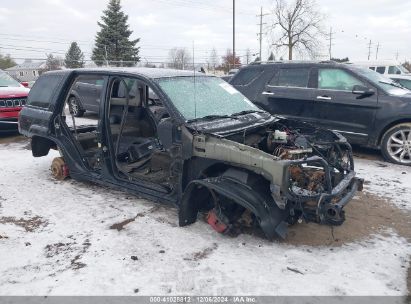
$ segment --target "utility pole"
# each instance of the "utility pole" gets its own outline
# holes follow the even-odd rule
[[[396,56],[396,60],[398,60],[399,54],[398,50],[397,49]]]
[[[375,58],[377,61],[378,57],[378,54],[380,46],[380,44],[378,41],[376,49],[376,54]]]
[[[372,41],[370,39],[368,46],[368,60],[370,60],[371,50]]]
[[[263,26],[267,23],[263,23],[263,17],[270,14],[263,14],[263,7],[261,7],[261,10],[259,15],[256,16],[259,17],[260,17],[260,21],[259,25],[260,29],[258,36],[259,36],[259,58],[261,62],[262,60],[262,38],[263,32],[262,34]]]
[[[329,55],[331,61],[332,58],[332,43],[333,37],[332,37],[334,33],[332,31],[332,27],[330,27],[329,38],[328,37],[329,41]]]
[[[235,0],[233,0],[233,68],[235,68],[236,51],[235,50]]]

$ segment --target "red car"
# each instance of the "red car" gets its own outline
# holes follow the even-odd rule
[[[22,85],[7,74],[0,70],[0,133],[12,131],[16,131],[18,126],[17,124],[19,113],[22,108],[25,104],[27,99],[28,94],[30,90]]]

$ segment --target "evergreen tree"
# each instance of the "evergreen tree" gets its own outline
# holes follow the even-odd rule
[[[69,49],[66,54],[65,57],[65,66],[68,68],[83,68],[84,66],[84,55],[76,42],[72,42]]]
[[[97,65],[101,66],[107,62],[109,63],[113,61],[115,65],[120,66],[124,65],[129,66],[140,60],[139,54],[139,47],[135,46],[141,39],[130,40],[130,36],[134,32],[129,29],[128,20],[128,15],[124,14],[121,7],[120,0],[110,0],[107,9],[103,11],[102,21],[97,23],[101,29],[96,35],[95,42],[95,46],[92,53],[92,59]]]
[[[17,65],[15,61],[11,58],[9,54],[8,54],[4,56],[1,53],[0,56],[0,69],[6,69],[14,66]]]
[[[275,61],[275,57],[272,51],[268,59],[268,61]]]

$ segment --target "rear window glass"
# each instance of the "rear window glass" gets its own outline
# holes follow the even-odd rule
[[[52,75],[44,75],[39,78],[35,83],[29,94],[27,104],[33,106],[45,108],[48,108],[50,104],[55,92],[63,77],[63,75],[50,74]]]
[[[102,76],[86,75],[82,75],[77,78],[77,82],[93,85],[99,86],[103,86],[102,85],[104,81]]]
[[[306,88],[308,85],[310,70],[309,68],[293,68],[291,69],[280,69],[279,73],[278,74],[277,81],[275,81],[275,84],[271,83],[273,85],[288,87],[302,87]]]
[[[242,70],[235,76],[234,77],[230,83],[233,85],[241,85],[245,86],[249,84],[259,77],[263,72],[263,70],[261,69],[245,69],[243,70]]]

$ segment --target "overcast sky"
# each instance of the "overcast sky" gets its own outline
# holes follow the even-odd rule
[[[194,41],[196,62],[205,62],[212,48],[216,48],[220,56],[224,54],[226,49],[232,47],[232,0],[122,0],[123,9],[129,16],[130,27],[134,32],[132,38],[141,38],[141,60],[151,61],[166,61],[169,49],[176,46],[191,49]],[[93,46],[95,34],[98,29],[97,23],[109,0],[0,0],[0,53],[10,53],[14,58],[45,58],[45,53],[53,53],[63,57],[71,41],[78,41],[88,60]],[[380,45],[378,59],[395,59],[397,52],[399,60],[411,59],[411,0],[317,0],[318,7],[326,17],[324,24],[325,29],[333,28],[333,57],[348,57],[352,60],[366,60],[368,55],[368,42],[372,41],[371,56],[374,60],[378,41]],[[236,48],[238,54],[244,56],[246,49],[250,48],[253,53],[257,53],[259,46],[257,38],[260,6],[264,8],[264,13],[269,13],[272,8],[272,0],[236,0],[237,13],[236,18]],[[269,55],[269,38],[265,36],[263,42],[263,60]],[[328,53],[328,42],[324,37],[322,53],[326,57]],[[276,53],[277,59],[281,56],[287,57],[285,49]],[[270,25],[272,16],[264,16],[264,22]]]

